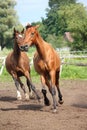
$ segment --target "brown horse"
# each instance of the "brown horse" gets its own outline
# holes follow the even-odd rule
[[[56,94],[55,85],[58,91],[59,101],[60,105],[61,104],[63,103],[62,96],[62,95],[59,88],[59,81],[60,65],[60,58],[56,51],[54,50],[50,44],[43,40],[39,33],[37,29],[38,27],[38,25],[36,26],[27,25],[26,28],[24,39],[21,45],[20,44],[20,49],[24,50],[25,52],[30,46],[34,45],[36,46],[37,52],[35,55],[36,55],[36,59],[39,59],[40,62],[38,63],[36,62],[38,67],[39,68],[35,70],[41,75],[44,82],[45,83],[46,83],[48,87],[50,92],[52,95],[53,100],[54,112],[56,111],[57,102],[56,101]],[[44,92],[45,86],[43,90],[42,88],[42,90],[44,97],[45,103],[47,98],[48,99],[46,95],[46,91],[45,90]],[[40,69],[38,72],[37,70],[40,68]],[[35,62],[34,65],[35,67]],[[50,78],[50,83],[49,81]]]
[[[27,85],[29,89],[30,95],[31,93],[31,89],[35,92],[39,100],[39,96],[38,96],[35,88],[31,81],[30,74],[30,70],[29,59],[26,53],[21,51],[20,51],[19,47],[19,43],[22,42],[23,38],[22,33],[20,33],[14,29],[14,35],[13,33],[14,43],[14,48],[12,52],[8,54],[8,55],[6,59],[6,63],[5,61],[6,68],[9,73],[12,77],[15,83],[16,89],[17,87],[17,99],[21,100],[19,99],[21,99],[21,95],[19,89],[19,83],[21,87],[24,92],[26,100],[27,99],[29,99],[29,97],[27,93],[26,92],[24,84],[21,82],[20,78],[21,76],[25,76],[27,81]]]

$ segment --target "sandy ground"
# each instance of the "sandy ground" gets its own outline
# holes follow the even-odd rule
[[[23,97],[22,101],[17,101],[16,98],[16,89],[13,83],[14,82],[8,83],[0,83],[0,130],[87,130],[87,81],[75,80],[61,80],[60,82],[60,86],[64,101],[64,103],[63,105],[59,105],[57,109],[57,113],[54,114],[52,111],[52,105],[49,106],[48,107],[43,105],[43,102],[39,103],[36,99],[32,99],[28,101],[26,101],[25,102],[23,93],[22,92]],[[48,96],[52,104],[52,100],[51,96],[48,91]],[[41,91],[40,89],[40,85],[36,84],[38,91]],[[40,92],[38,93],[41,94]]]

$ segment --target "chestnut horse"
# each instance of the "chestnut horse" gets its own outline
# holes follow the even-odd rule
[[[14,29],[14,35],[13,33],[14,43],[14,47],[13,51],[9,53],[6,59],[5,66],[6,64],[6,68],[9,73],[12,77],[15,83],[15,85],[17,89],[17,99],[20,100],[21,98],[21,94],[19,90],[19,83],[25,95],[25,98],[28,99],[29,99],[29,97],[25,89],[25,87],[21,80],[20,79],[21,76],[25,76],[26,77],[27,85],[29,89],[29,93],[31,94],[31,89],[35,92],[37,97],[39,98],[37,99],[40,99],[33,84],[32,84],[30,76],[30,70],[29,59],[26,53],[21,51],[20,51],[19,47],[19,43],[22,42],[23,38],[22,36],[22,32],[20,33]]]
[[[38,69],[35,70],[41,75],[44,82],[42,83],[46,83],[48,87],[53,99],[53,102],[54,110],[52,111],[56,112],[56,106],[58,105],[56,99],[56,93],[55,86],[56,86],[58,93],[59,99],[59,103],[61,104],[63,103],[61,91],[60,93],[59,83],[59,79],[60,67],[60,58],[56,51],[53,48],[50,44],[43,40],[43,39],[40,35],[37,29],[38,27],[38,25],[35,26],[27,25],[26,28],[23,42],[22,43],[20,46],[20,49],[24,50],[25,52],[30,46],[35,45],[36,49],[37,49],[37,53],[34,55],[36,55],[36,59],[40,59],[39,60],[42,65],[37,64],[36,66],[39,66]],[[44,96],[44,100],[48,99],[46,95],[45,86],[43,86],[42,91]],[[37,71],[40,67],[41,70]],[[50,83],[49,81],[50,78]],[[35,67],[35,64],[34,65]]]

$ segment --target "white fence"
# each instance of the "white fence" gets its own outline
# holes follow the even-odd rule
[[[6,57],[0,57],[0,62],[1,66],[0,71],[0,76],[2,73],[5,65],[5,61]]]
[[[81,59],[85,59],[86,58],[87,60],[87,51],[82,51],[84,52],[80,51],[73,51],[71,52],[67,51],[69,52],[65,51],[65,52],[62,51],[57,52],[60,54],[61,60],[61,72],[62,70],[63,64],[72,65],[85,66],[87,66],[87,61],[84,65],[84,63],[71,63],[70,60],[73,59],[77,59],[75,58]],[[6,57],[0,57],[0,76],[3,72],[3,70],[5,65],[5,61]],[[30,58],[30,62],[31,60],[30,65],[34,64],[33,63],[33,58],[34,57]],[[69,62],[66,62],[66,58],[68,61]]]

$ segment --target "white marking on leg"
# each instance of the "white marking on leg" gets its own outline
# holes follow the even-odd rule
[[[20,100],[22,99],[22,97],[19,90],[17,90],[17,99]]]
[[[28,100],[29,100],[29,96],[26,92],[25,94],[25,99]]]
[[[56,113],[58,111],[55,109],[53,109],[53,113]]]

